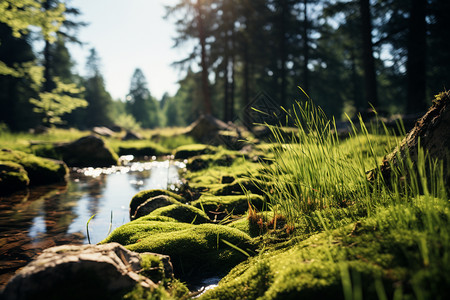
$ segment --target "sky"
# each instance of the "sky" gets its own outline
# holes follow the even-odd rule
[[[89,54],[89,49],[95,48],[101,60],[101,70],[105,80],[106,88],[114,99],[124,99],[128,92],[132,75],[136,68],[140,67],[146,77],[151,94],[159,100],[166,91],[172,95],[176,93],[178,87],[177,82],[180,78],[180,71],[169,65],[173,62],[187,56],[182,49],[173,49],[173,38],[176,34],[173,20],[164,20],[165,11],[164,5],[175,4],[176,0],[70,0],[69,5],[79,9],[83,15],[76,19],[90,24],[79,29],[78,38],[86,44],[81,47],[77,45],[70,45],[69,49],[73,59],[76,63],[76,71],[81,75],[85,75],[85,67],[86,59]]]

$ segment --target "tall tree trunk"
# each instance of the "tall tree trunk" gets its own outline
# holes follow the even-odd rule
[[[231,74],[230,91],[230,95],[229,100],[230,98],[229,109],[229,116],[230,120],[233,120],[234,118],[234,108],[235,88],[235,58],[234,54],[233,54],[231,62]]]
[[[407,111],[410,113],[415,113],[426,110],[426,38],[426,0],[411,0],[411,7],[409,25],[408,50],[407,71]]]
[[[309,27],[308,20],[308,14],[307,10],[308,4],[308,0],[303,0],[304,12],[303,10],[304,15],[303,26],[303,53],[304,57],[303,66],[303,81],[301,85],[304,90],[308,93],[309,93],[309,71],[308,67],[309,61],[309,46],[308,25]]]
[[[223,119],[225,122],[229,121],[229,60],[228,53],[225,53],[224,60],[224,67],[225,65],[224,74],[224,96]],[[226,52],[228,51],[227,49]]]
[[[52,66],[51,59],[52,59],[51,54],[51,45],[49,41],[45,40],[44,50],[43,54],[44,58],[43,66],[44,64],[44,77],[43,92],[48,92],[52,91],[54,87],[53,84],[51,76],[51,70]],[[46,11],[50,10],[50,5],[51,5],[49,0],[43,2],[43,9]]]
[[[204,29],[203,18],[202,4],[202,0],[197,0],[196,6],[197,14],[197,21],[198,31],[201,49],[201,57],[202,79],[202,91],[203,97],[204,102],[205,114],[210,115],[212,114],[212,108],[209,88],[208,69],[206,47],[206,38]]]
[[[287,73],[286,67],[287,59],[287,27],[286,20],[288,12],[288,5],[287,0],[281,0],[281,8],[280,6],[281,11],[279,20],[280,32],[280,68],[279,72],[280,80],[280,90],[279,95],[280,97],[279,104],[284,107],[286,106]]]
[[[243,63],[243,83],[244,87],[243,104],[243,108],[244,106],[247,110],[251,109],[248,107],[250,103],[250,74],[249,70],[250,66],[250,60],[248,47],[244,44]],[[244,112],[244,122],[245,126],[249,127],[251,125],[250,122],[250,117],[249,113]]]
[[[361,23],[362,44],[364,73],[365,93],[365,103],[371,103],[374,107],[378,107],[379,103],[378,101],[377,84],[375,65],[373,54],[372,31],[371,17],[370,8],[370,0],[359,0],[360,7]]]

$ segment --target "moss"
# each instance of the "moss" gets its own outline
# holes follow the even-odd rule
[[[137,285],[133,290],[124,295],[123,299],[136,300],[166,300],[187,299],[190,292],[186,285],[179,281],[180,280],[172,279],[164,282],[155,289],[151,290],[144,289],[141,285]]]
[[[448,226],[450,213],[447,203],[425,199],[412,200],[418,210],[411,210],[411,204],[386,207],[380,207],[377,213],[370,217],[362,218],[358,221],[335,229],[313,235],[302,241],[294,241],[269,247],[257,257],[251,258],[237,266],[221,281],[218,287],[202,295],[199,299],[227,299],[231,298],[260,299],[345,299],[344,290],[362,293],[364,299],[379,299],[380,285],[389,297],[401,289],[405,299],[415,299],[418,292],[428,299],[444,299],[448,292],[450,264],[445,242],[438,238],[441,230]],[[442,223],[440,229],[436,228],[436,235],[430,234],[426,236],[419,230],[422,226],[426,227],[427,209],[438,210]],[[246,221],[240,220],[234,226],[238,228],[244,225]],[[423,252],[424,247],[431,252]],[[399,228],[399,217],[402,224]]]
[[[119,143],[117,147],[117,151],[119,155],[132,155],[140,157],[145,156],[160,156],[169,154],[170,152],[168,149],[160,145],[147,140],[142,141],[123,141]]]
[[[186,159],[195,156],[206,154],[212,154],[217,152],[217,148],[213,146],[201,144],[194,144],[190,145],[187,145],[181,146],[175,149],[174,152],[175,159]]]
[[[236,151],[232,151],[222,149],[216,153],[212,154],[208,154],[200,155],[192,157],[188,160],[187,166],[186,166],[188,170],[193,171],[197,171],[205,169],[211,166],[227,166],[227,167],[231,166],[236,159],[237,158],[244,155]]]
[[[264,200],[262,196],[253,194],[248,195],[226,196],[209,196],[205,195],[201,196],[198,200],[192,202],[191,205],[198,208],[202,209],[207,212],[221,212],[232,213],[236,215],[244,214],[247,211],[249,203],[259,210],[262,210],[264,205]]]
[[[253,179],[242,178],[238,178],[231,183],[225,184],[218,186],[212,187],[210,190],[212,194],[220,196],[223,195],[242,195],[248,192],[254,193],[255,194],[264,195],[266,191],[270,190],[271,183],[269,182]]]
[[[255,237],[263,235],[267,230],[268,229],[264,227],[264,222],[253,224],[249,218],[249,216],[245,216],[241,218],[236,220],[235,220],[225,226],[228,226],[242,231],[252,237]],[[266,225],[268,220],[273,220],[274,214],[272,211],[265,211],[258,214],[258,215],[261,219],[265,221]]]
[[[142,269],[140,273],[140,275],[142,275],[150,279],[155,283],[157,283],[165,279],[166,275],[164,271],[164,267],[163,263],[160,258],[156,255],[144,253],[140,255],[141,259],[141,265]]]
[[[197,275],[216,274],[226,271],[247,258],[243,253],[228,245],[227,242],[246,251],[250,249],[254,249],[251,239],[248,235],[236,229],[219,225],[207,224],[195,225],[182,223],[146,221],[144,217],[122,226],[115,230],[103,243],[112,242],[116,242],[120,243],[130,250],[140,252],[151,252],[158,253],[170,256],[175,270],[175,275],[183,277],[193,273]]]
[[[211,222],[209,218],[205,212],[195,207],[188,205],[180,205],[175,204],[159,208],[150,213],[150,216],[163,216],[172,218],[180,222],[196,224],[200,224],[207,223]]]
[[[20,151],[16,151],[4,149],[0,151],[0,160],[13,162],[21,165],[26,171],[28,175],[30,181],[30,185],[48,184],[58,182],[64,181],[69,171],[66,165],[62,162],[49,159],[45,158],[38,157],[34,155],[25,153]]]
[[[184,198],[181,196],[169,191],[161,189],[153,189],[149,190],[145,190],[138,193],[134,196],[133,197],[130,203],[130,215],[134,215],[135,212],[139,205],[140,205],[149,199],[160,195],[166,195],[180,202],[185,202]]]
[[[0,194],[5,194],[22,189],[26,188],[28,186],[29,182],[28,174],[22,166],[16,163],[10,162],[0,161]]]

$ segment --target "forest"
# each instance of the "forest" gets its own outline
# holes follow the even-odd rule
[[[446,90],[450,80],[450,22],[446,19],[450,8],[449,0],[172,0],[161,16],[174,27],[173,46],[185,55],[171,64],[179,71],[178,88],[158,99],[150,87],[145,61],[130,72],[129,87],[123,98],[113,98],[99,49],[89,46],[84,73],[80,75],[72,45],[86,46],[79,31],[90,24],[82,22],[83,11],[68,0],[0,0],[0,299],[212,299],[302,299],[377,300],[450,299],[450,91]],[[106,0],[102,3],[145,6],[156,2]],[[142,40],[147,28],[135,28]],[[133,21],[123,18],[121,26]],[[116,38],[112,29],[106,37]]]
[[[340,120],[374,108],[382,114],[417,114],[425,111],[434,95],[446,89],[450,78],[450,65],[449,40],[446,35],[450,28],[445,14],[450,8],[450,2],[443,0],[241,0],[193,1],[181,0],[166,9],[166,19],[176,24],[177,34],[174,38],[174,47],[186,50],[186,59],[173,62],[174,67],[183,71],[178,90],[174,95],[165,94],[160,100],[153,97],[144,74],[138,67],[130,80],[129,94],[123,99],[112,99],[106,88],[101,67],[101,56],[92,48],[86,63],[86,76],[77,75],[68,47],[72,43],[84,43],[77,38],[77,30],[89,24],[74,20],[84,12],[61,0],[29,0],[21,2],[2,0],[0,23],[0,120],[4,127],[14,131],[24,131],[41,125],[85,129],[95,126],[119,126],[130,129],[188,125],[202,114],[211,114],[224,121],[238,121],[243,119],[242,112],[262,92],[275,103],[289,109],[294,101],[306,99],[302,89],[331,117]]]

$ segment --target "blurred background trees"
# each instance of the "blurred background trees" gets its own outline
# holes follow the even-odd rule
[[[447,88],[450,81],[449,23],[445,14],[450,10],[450,2],[446,0],[181,0],[167,9],[167,18],[176,25],[178,34],[174,39],[174,46],[184,49],[187,54],[185,59],[173,63],[183,71],[177,93],[158,99],[152,97],[144,73],[137,67],[131,79],[129,92],[126,99],[112,99],[105,87],[99,55],[93,48],[87,64],[87,75],[82,77],[72,71],[74,64],[67,47],[67,43],[82,43],[77,38],[77,29],[87,24],[74,22],[73,17],[82,13],[62,0],[24,0],[20,7],[13,0],[0,0],[0,110],[0,121],[15,130],[25,130],[42,123],[83,128],[101,125],[121,124],[126,127],[184,126],[194,121],[203,113],[209,113],[225,121],[246,120],[241,114],[262,90],[278,104],[288,108],[294,100],[303,100],[304,97],[297,87],[301,86],[326,113],[339,119],[346,113],[350,115],[367,110],[372,105],[381,111],[392,113],[418,113],[426,109],[433,95]],[[38,109],[51,100],[56,103],[58,99],[72,99],[70,106],[62,100],[61,105],[71,108],[61,112],[57,119],[44,118],[46,113]],[[35,45],[36,38],[44,42],[42,53],[37,53]],[[33,12],[33,17],[23,12]],[[85,102],[77,102],[81,97]]]

